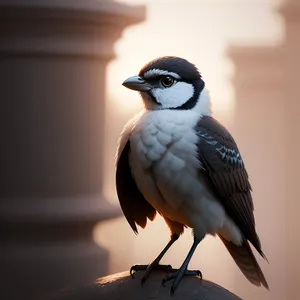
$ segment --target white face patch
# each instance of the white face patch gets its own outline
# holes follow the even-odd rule
[[[151,69],[143,74],[143,78],[146,79],[147,79],[158,76],[164,76],[162,75],[168,76],[166,75],[171,76],[175,79],[180,80],[181,78],[177,73],[171,72],[165,70],[155,69]]]
[[[155,88],[151,90],[152,95],[153,95],[159,104],[162,109],[167,108],[174,108],[179,107],[187,102],[194,94],[194,89],[193,85],[185,82],[176,82],[174,85],[168,88]]]
[[[193,109],[193,111],[200,113],[202,115],[211,116],[212,112],[211,106],[211,102],[210,95],[208,90],[204,88],[201,92],[198,99],[197,103]]]

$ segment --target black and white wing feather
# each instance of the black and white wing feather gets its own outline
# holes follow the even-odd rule
[[[239,228],[243,234],[244,240],[242,246],[237,246],[220,237],[242,271],[250,281],[258,285],[262,284],[267,287],[266,281],[262,273],[248,244],[247,240],[251,242],[261,256],[265,258],[264,254],[261,249],[261,244],[255,229],[255,221],[253,212],[254,208],[251,193],[251,187],[248,178],[247,172],[237,146],[233,138],[225,128],[213,118],[208,116],[203,116],[197,125],[195,129],[199,138],[198,141],[198,153],[202,168],[198,171],[203,172],[213,191],[215,191],[217,197],[222,204],[226,212]]]
[[[147,225],[147,218],[151,220],[155,219],[156,211],[146,200],[138,188],[132,175],[129,163],[130,141],[128,140],[125,145],[120,155],[117,163],[116,176],[116,182],[117,192],[121,207],[126,218],[131,227],[135,233],[139,233],[136,224],[137,224],[143,228]]]

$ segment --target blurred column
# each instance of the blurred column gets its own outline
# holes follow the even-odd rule
[[[106,250],[96,245],[92,238],[92,230],[95,223],[119,215],[119,209],[109,204],[102,196],[102,155],[105,142],[103,138],[105,83],[105,72],[107,63],[114,57],[113,46],[126,26],[142,21],[144,17],[144,7],[132,7],[110,1],[25,0],[0,0],[0,242],[0,299],[29,299],[68,285],[81,284],[107,273],[108,267],[108,254]]]
[[[285,28],[285,38],[283,44],[285,73],[287,74],[284,91],[284,111],[286,126],[286,133],[282,140],[285,144],[287,149],[286,156],[286,167],[287,181],[285,202],[287,207],[287,234],[286,232],[288,246],[287,249],[287,288],[288,294],[286,299],[294,299],[299,298],[300,259],[299,257],[300,249],[300,243],[299,239],[300,231],[300,221],[299,214],[300,208],[299,183],[300,157],[299,159],[300,147],[300,86],[299,82],[300,78],[300,62],[299,58],[300,52],[300,2],[297,0],[285,1],[279,10],[284,18]]]
[[[263,288],[258,288],[251,285],[236,267],[236,287],[234,291],[244,299],[289,299],[286,294],[285,257],[286,246],[285,237],[285,185],[285,172],[286,156],[285,139],[286,131],[284,110],[287,103],[285,96],[285,80],[283,68],[282,51],[280,47],[251,47],[233,46],[228,49],[228,54],[235,66],[235,71],[232,81],[235,91],[235,118],[233,132],[243,156],[250,178],[253,190],[256,224],[257,231],[261,239],[263,250],[271,264],[268,264],[255,253],[271,288],[271,294]]]

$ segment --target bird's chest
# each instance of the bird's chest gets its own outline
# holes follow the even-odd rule
[[[145,115],[135,124],[130,137],[131,147],[131,160],[134,168],[144,172],[151,170],[152,174],[157,178],[169,180],[177,173],[187,169],[191,170],[198,164],[197,155],[197,135],[193,129],[199,117],[193,115],[189,115],[185,112],[180,112],[184,115],[179,114],[178,112],[172,113],[153,112]]]

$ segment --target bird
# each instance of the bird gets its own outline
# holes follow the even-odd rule
[[[210,94],[198,69],[194,64],[183,58],[174,56],[164,56],[155,59],[146,64],[136,76],[129,77],[122,83],[124,87],[139,92],[145,108],[127,122],[119,138],[116,156],[116,173],[115,179],[117,195],[124,215],[134,232],[138,233],[138,226],[145,228],[148,220],[153,221],[157,213],[162,216],[170,231],[170,240],[158,256],[149,265],[133,265],[129,273],[133,275],[136,271],[145,270],[141,280],[144,284],[154,269],[165,268],[170,270],[163,279],[162,283],[172,280],[170,292],[173,296],[184,275],[197,275],[202,279],[202,273],[198,270],[188,270],[189,263],[197,247],[206,235],[218,236],[225,246],[241,271],[252,284],[269,289],[267,281],[255,257],[250,245],[266,260],[255,226],[254,209],[250,180],[242,156],[234,139],[227,129],[213,117]],[[179,269],[174,269],[169,265],[159,265],[161,259],[183,232],[185,228],[192,228],[193,242],[191,248]]]

